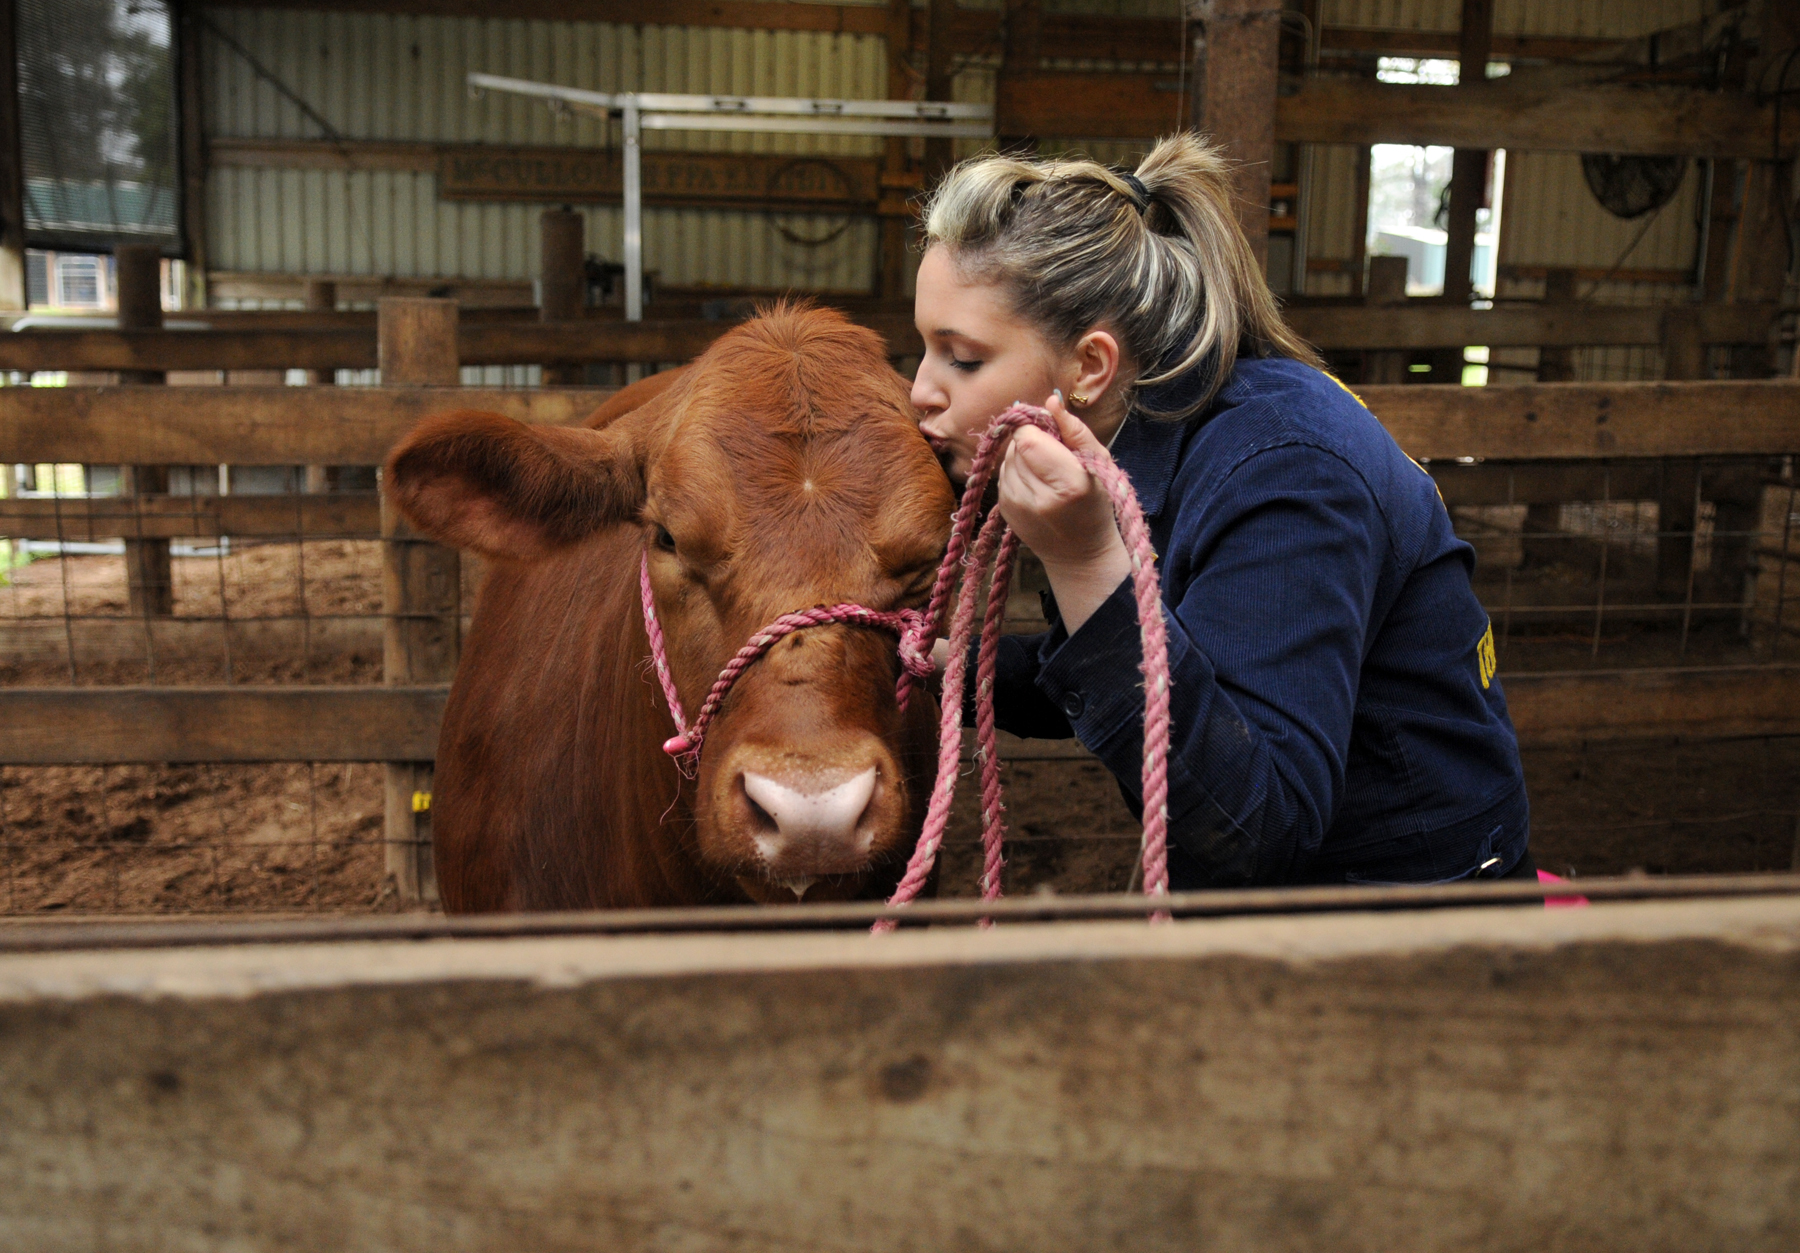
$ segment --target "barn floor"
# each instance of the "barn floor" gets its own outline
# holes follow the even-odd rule
[[[401,908],[384,877],[378,765],[0,767],[0,915],[58,913],[312,912],[361,913]],[[1800,853],[1800,739],[1526,752],[1536,855],[1541,866],[1568,875],[1787,871]],[[1016,894],[1046,885],[1061,893],[1123,890],[1135,862],[1137,829],[1104,768],[1085,762],[1016,762],[1007,767],[1011,830],[1006,888]],[[176,558],[177,614],[249,617],[304,612],[324,618],[377,612],[374,542],[327,541],[305,545],[304,594],[295,546],[242,547],[226,556]],[[124,565],[116,556],[34,561],[0,587],[0,631],[13,619],[125,613]],[[379,653],[239,654],[156,657],[156,683],[379,683]],[[942,861],[941,890],[947,896],[973,895],[981,863],[972,785],[964,785]],[[1610,624],[1599,665],[1668,664],[1669,631]],[[1592,668],[1591,640],[1570,632],[1567,638],[1541,636],[1513,655],[1537,668]],[[1695,630],[1687,665],[1741,660],[1748,646],[1728,623]],[[72,681],[67,661],[0,657],[0,685],[63,685]],[[142,657],[119,657],[79,666],[73,681],[83,684],[143,683],[151,678]]]

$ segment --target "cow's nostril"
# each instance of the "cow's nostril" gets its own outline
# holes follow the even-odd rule
[[[745,800],[753,832],[758,836],[775,833],[780,829],[774,817],[750,795],[745,787]]]

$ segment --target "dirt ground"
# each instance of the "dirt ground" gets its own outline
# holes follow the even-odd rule
[[[379,765],[0,767],[0,914],[155,914],[201,912],[373,912],[401,908],[383,872]],[[1743,742],[1530,751],[1525,762],[1533,809],[1533,848],[1542,867],[1569,875],[1786,871],[1800,862],[1800,738]],[[1110,776],[1095,762],[1021,762],[1006,766],[1011,837],[1005,886],[1013,894],[1046,887],[1064,893],[1125,890],[1136,862],[1138,831]],[[177,558],[173,564],[178,616],[370,615],[379,611],[378,555],[373,541],[324,541],[295,546],[240,547],[225,555]],[[21,567],[0,590],[0,631],[12,620],[126,613],[122,562],[118,557],[78,557]],[[1590,634],[1560,628],[1518,632],[1502,653],[1502,669],[1549,669],[1677,663],[1678,641],[1668,628],[1608,623],[1598,662]],[[265,657],[159,656],[154,681],[168,683],[377,683],[381,666],[378,651]],[[943,856],[940,889],[945,896],[974,895],[980,862],[973,778],[964,782]],[[1758,650],[1732,622],[1691,629],[1687,665],[1753,659]],[[66,660],[22,662],[0,651],[0,686],[65,685],[72,680]],[[132,657],[80,666],[73,680],[82,685],[145,683],[145,661]]]

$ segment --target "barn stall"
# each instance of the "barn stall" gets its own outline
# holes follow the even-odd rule
[[[0,461],[12,469],[0,518],[14,564],[0,598],[0,808],[9,1072],[23,1075],[5,1169],[32,1200],[14,1228],[20,1247],[86,1247],[63,1218],[111,1198],[105,1232],[211,1224],[246,1188],[259,1195],[234,1233],[257,1244],[560,1243],[865,1247],[1079,1244],[1376,1247],[1413,1243],[1784,1247],[1795,1227],[1791,890],[1800,862],[1800,551],[1793,461],[1800,425],[1784,247],[1793,137],[1779,128],[1781,6],[1251,3],[1183,16],[1178,6],[672,5],[652,23],[626,5],[542,3],[493,19],[435,4],[185,4],[167,14],[175,210],[147,248],[116,229],[102,267],[112,325],[72,327],[40,314],[0,342]],[[468,85],[477,72],[579,89],[934,100],[992,106],[996,136],[1122,160],[1183,119],[1205,126],[1245,160],[1245,217],[1293,322],[1431,474],[1468,540],[1525,756],[1539,863],[1582,881],[1587,911],[1452,910],[1445,899],[1194,903],[1160,929],[1033,901],[989,934],[954,900],[885,950],[843,933],[867,915],[822,916],[746,942],[743,917],[469,930],[433,914],[429,805],[437,723],[481,572],[385,513],[371,468],[417,418],[453,405],[567,423],[633,375],[690,359],[761,297],[803,291],[882,331],[901,370],[911,368],[909,197],[979,140],[665,131],[644,137],[644,318],[628,317],[618,125]],[[1075,743],[1008,742],[1011,895],[1122,892],[1140,837],[1104,771]],[[96,243],[34,201],[33,5],[16,6],[12,181],[32,209],[0,248],[73,256]],[[1378,229],[1383,152],[1408,146],[1443,165],[1443,227]],[[981,852],[966,798],[945,851],[943,895],[973,895]],[[1657,159],[1597,166],[1656,182],[1661,203],[1626,218],[1589,152]],[[294,1090],[343,1147],[321,1155],[290,1138]],[[1007,609],[1011,630],[1040,626],[1031,569]],[[525,1053],[536,1069],[504,1091],[491,1058]],[[1293,1039],[1272,1080],[1254,1041]],[[1452,88],[1457,62],[1510,73]],[[709,1172],[658,1171],[702,1145]],[[1430,1170],[1457,1181],[1427,1196],[1408,1184]],[[1082,1094],[1123,1065],[1123,1091]],[[1696,1197],[1673,1221],[1658,1200]]]

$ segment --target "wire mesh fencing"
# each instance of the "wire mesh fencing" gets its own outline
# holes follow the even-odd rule
[[[304,468],[174,467],[167,494],[122,494],[104,467],[10,467],[0,510],[0,687],[35,688],[380,685],[384,627],[379,503],[371,473],[347,469],[310,482]],[[1790,664],[1800,660],[1800,507],[1791,457],[1432,465],[1457,529],[1476,549],[1475,587],[1493,622],[1503,672]],[[0,914],[351,911],[404,908],[386,872],[382,767],[373,763],[313,762],[0,766]],[[1526,749],[1536,848],[1545,867],[1581,873],[1789,869],[1796,855],[1800,740],[1778,736],[1699,743],[1659,740],[1650,726],[1641,742]],[[1008,766],[1012,831],[1007,890],[1124,891],[1135,863],[1138,830],[1107,772],[1094,761],[1020,761]],[[973,813],[959,813],[946,848],[942,890],[953,896],[974,884],[979,857]],[[1008,615],[1012,630],[1041,629],[1040,573],[1025,568]],[[166,573],[147,573],[132,544],[166,543]],[[479,570],[463,562],[461,613],[473,606]],[[167,578],[166,613],[148,595],[156,578]]]

